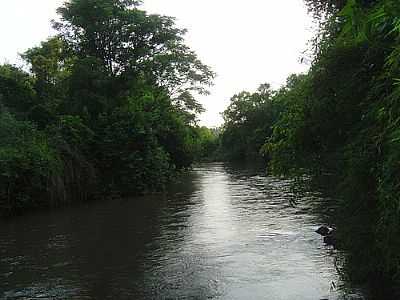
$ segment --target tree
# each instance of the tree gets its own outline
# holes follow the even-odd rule
[[[317,18],[318,19],[325,18],[330,15],[339,11],[344,7],[347,2],[347,0],[304,0],[305,3],[308,8],[309,12],[313,14],[313,16]]]
[[[5,105],[9,110],[20,118],[26,118],[29,111],[34,103],[36,95],[33,85],[34,81],[27,73],[20,69],[16,67],[11,65],[6,64],[4,65],[0,65],[0,105]]]
[[[106,193],[133,194],[159,190],[179,171],[190,166],[200,151],[201,137],[197,130],[196,115],[204,110],[194,97],[198,93],[206,93],[214,74],[184,43],[184,30],[175,27],[173,18],[149,14],[137,8],[141,1],[123,0],[72,0],[65,3],[58,11],[61,15],[61,21],[53,23],[59,34],[26,51],[22,56],[30,67],[29,73],[7,64],[0,67],[0,183],[0,211],[4,202],[10,210],[30,207],[38,198],[41,205],[52,205],[72,200],[85,200],[102,191]],[[15,203],[9,199],[20,199]]]
[[[233,96],[230,104],[227,109],[222,113],[225,121],[224,128],[221,138],[222,148],[227,157],[234,160],[249,157],[260,157],[259,153],[260,149],[272,132],[272,126],[278,116],[277,107],[273,101],[274,93],[271,89],[269,84],[262,84],[255,93],[250,93],[245,91]]]
[[[185,92],[194,91],[202,93],[206,92],[205,86],[210,85],[215,74],[197,58],[196,54],[185,45],[183,36],[186,31],[175,27],[174,18],[157,15],[150,15],[136,7],[141,3],[137,1],[107,0],[72,0],[57,10],[61,17],[61,22],[55,22],[54,27],[59,30],[62,37],[66,42],[77,54],[80,59],[91,57],[98,59],[111,77],[119,78],[123,89],[133,80],[142,77],[151,82],[166,89],[172,97],[176,97]]]
[[[60,112],[60,105],[65,100],[67,91],[65,82],[69,75],[73,64],[73,56],[69,52],[65,44],[61,39],[55,37],[43,42],[39,46],[34,47],[25,52],[21,57],[30,65],[30,71],[33,76],[33,87],[36,93],[35,101],[32,105],[29,118],[34,121],[40,126],[43,127],[54,119]]]

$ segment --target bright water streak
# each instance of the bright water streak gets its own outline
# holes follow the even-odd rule
[[[320,221],[314,209],[320,198],[310,193],[306,194],[293,206],[290,182],[272,177],[265,177],[262,173],[240,170],[220,164],[205,164],[196,168],[166,195],[124,200],[112,200],[51,212],[39,213],[0,223],[0,296],[4,299],[153,299],[253,299],[294,300],[342,299],[343,295],[335,288],[341,284],[334,265],[334,252],[322,244],[321,238],[313,232]]]

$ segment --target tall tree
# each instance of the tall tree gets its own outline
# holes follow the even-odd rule
[[[54,27],[60,31],[63,38],[76,52],[80,58],[94,57],[100,61],[110,76],[121,79],[126,83],[135,78],[142,77],[166,89],[170,95],[176,97],[185,92],[194,91],[202,93],[206,92],[206,86],[211,84],[214,73],[197,58],[196,54],[184,44],[184,35],[186,30],[175,27],[174,18],[157,15],[149,15],[144,11],[138,9],[139,1],[108,0],[72,0],[57,10],[61,17],[61,22],[54,22]]]
[[[30,118],[34,120],[38,125],[45,126],[55,116],[59,113],[59,105],[65,100],[66,94],[66,87],[65,80],[69,77],[71,68],[73,64],[74,59],[63,41],[57,37],[53,37],[41,43],[40,46],[34,47],[25,52],[22,57],[30,66],[30,71],[33,76],[33,86],[36,92],[35,102],[31,108]]]

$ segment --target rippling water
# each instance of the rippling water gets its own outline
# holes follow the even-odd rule
[[[54,212],[43,212],[0,223],[0,298],[5,299],[255,299],[300,299],[364,299],[359,292],[338,289],[342,284],[336,270],[334,262],[337,253],[322,244],[321,237],[313,232],[321,221],[315,211],[316,203],[322,200],[314,193],[306,193],[293,205],[291,188],[291,182],[263,175],[259,172],[238,169],[215,163],[200,165],[188,174],[165,195],[130,199],[104,201]]]

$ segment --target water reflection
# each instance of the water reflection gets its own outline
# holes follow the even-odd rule
[[[315,203],[321,200],[311,193],[304,194],[296,206],[291,205],[290,200],[293,196],[291,182],[271,177],[264,177],[259,170],[245,169],[219,164],[205,164],[198,167],[171,188],[168,194],[141,198],[107,201],[66,209],[62,211],[41,213],[0,223],[0,297],[7,299],[28,299],[34,297],[57,299],[283,299],[351,299],[335,288],[341,284],[335,268],[331,251],[322,244],[320,237],[313,232],[319,221],[314,211]]]

